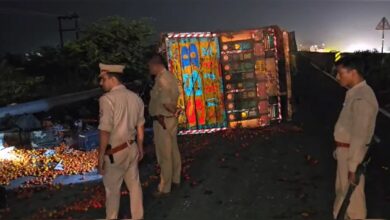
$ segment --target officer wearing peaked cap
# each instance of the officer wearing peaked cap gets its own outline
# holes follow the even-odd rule
[[[143,219],[143,199],[141,186],[139,176],[138,162],[142,159],[143,155],[144,123],[144,104],[140,97],[127,89],[122,83],[124,65],[110,65],[101,63],[99,77],[101,86],[106,93],[99,99],[100,117],[99,123],[100,137],[100,141],[98,161],[98,171],[102,175],[106,193],[106,219],[117,219],[118,215],[120,200],[120,192],[121,186],[124,181],[130,193],[130,206],[132,219]]]

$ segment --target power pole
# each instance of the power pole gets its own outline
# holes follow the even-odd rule
[[[381,53],[383,53],[384,47],[384,34],[385,30],[389,30],[390,29],[390,25],[388,21],[385,17],[383,17],[376,27],[376,30],[382,30],[382,42]]]
[[[63,33],[66,32],[75,32],[76,41],[78,38],[79,40],[79,25],[78,21],[79,17],[77,13],[73,13],[73,14],[66,16],[59,16],[57,17],[58,21],[58,27],[60,38],[60,45],[62,49],[64,45]],[[63,28],[63,21],[67,21],[70,20],[74,20],[74,27],[72,28]]]

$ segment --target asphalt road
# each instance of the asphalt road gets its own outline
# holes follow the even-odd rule
[[[336,162],[332,157],[333,146],[332,131],[346,92],[317,70],[312,67],[307,59],[299,56],[298,61],[299,72],[293,77],[293,89],[295,97],[295,114],[292,122],[276,125],[262,129],[239,129],[210,134],[180,137],[179,142],[183,160],[183,182],[180,188],[175,190],[166,198],[156,199],[151,196],[152,191],[156,189],[158,170],[152,144],[147,146],[147,154],[141,165],[141,177],[144,188],[145,219],[156,220],[168,219],[173,220],[246,219],[244,220],[301,219],[326,220],[331,219]],[[59,218],[104,218],[104,208],[100,207],[104,199],[104,190],[100,182],[31,191],[25,190],[10,192],[10,212],[0,215],[4,219],[24,219],[29,218],[42,219],[56,217],[58,212],[65,210]],[[389,137],[386,132],[389,125],[388,120],[379,115],[377,133],[382,139],[382,144],[375,149],[372,162],[367,177],[367,195],[369,218],[390,218],[389,169]],[[129,218],[129,200],[124,188],[120,213],[120,217]]]

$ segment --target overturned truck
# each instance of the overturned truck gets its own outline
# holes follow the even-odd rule
[[[246,30],[214,33],[210,32],[182,33],[164,33],[161,50],[167,58],[169,70],[177,77],[180,93],[178,106],[182,109],[179,119],[179,129],[181,134],[206,133],[228,128],[247,127],[251,128],[265,126],[275,122],[279,122],[283,119],[291,120],[292,112],[290,101],[291,97],[291,70],[294,65],[295,40],[293,32],[290,33],[281,29],[277,26]]]

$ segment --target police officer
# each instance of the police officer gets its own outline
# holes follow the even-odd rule
[[[179,96],[179,91],[177,81],[174,75],[165,68],[162,58],[158,55],[153,55],[149,61],[148,64],[151,75],[155,76],[155,83],[151,91],[151,97],[149,105],[149,112],[153,119],[154,142],[155,144],[157,159],[161,169],[160,182],[157,190],[154,194],[155,197],[160,197],[169,193],[172,186],[179,186],[181,177],[181,158],[177,142],[177,129],[178,121],[176,117],[177,115],[177,104]]]
[[[144,123],[144,104],[140,97],[127,89],[121,82],[124,66],[120,65],[113,65],[99,64],[100,70],[100,84],[106,93],[99,99],[100,115],[99,127],[100,133],[100,143],[98,161],[98,171],[102,175],[106,193],[106,219],[117,219],[120,200],[120,191],[123,179],[130,193],[130,205],[132,219],[143,219],[143,203],[142,190],[139,177],[138,162],[142,159],[143,155]]]
[[[337,78],[341,86],[348,89],[343,106],[334,130],[334,136],[336,144],[336,148],[334,155],[337,161],[336,184],[336,196],[334,204],[334,218],[336,218],[349,185],[355,183],[355,172],[357,167],[362,161],[367,151],[367,146],[373,137],[378,109],[378,105],[376,97],[372,89],[366,82],[363,77],[364,63],[360,58],[353,56],[340,59],[336,64],[337,72]],[[360,181],[352,195],[346,217],[350,219],[366,219],[366,208],[364,188],[364,177],[362,174]]]

